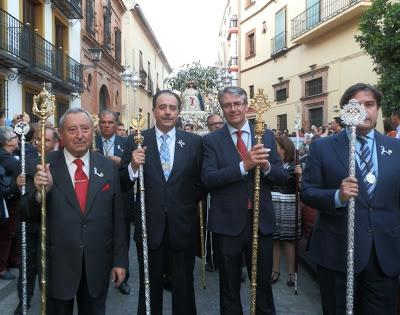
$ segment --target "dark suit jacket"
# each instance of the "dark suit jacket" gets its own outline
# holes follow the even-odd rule
[[[249,172],[247,176],[242,176],[239,165],[241,159],[227,127],[227,124],[225,126],[204,136],[204,156],[202,172],[202,181],[211,195],[211,201],[208,220],[208,228],[211,232],[231,236],[236,236],[240,234],[245,227],[247,222],[248,204],[248,199],[254,200],[254,169]],[[276,149],[276,145],[273,134],[270,130],[266,130],[263,139],[264,146],[271,149],[269,160],[272,168],[266,177],[261,171],[260,183],[261,187],[260,196],[260,221],[259,225],[261,233],[266,235],[274,233],[275,225],[275,217],[270,190],[272,183],[279,184],[286,184],[288,177],[282,168],[282,164]],[[255,144],[253,128],[251,126],[252,140],[252,144]]]
[[[203,154],[202,137],[176,129],[176,139],[173,168],[167,182],[162,170],[155,132],[154,128],[143,131],[144,141],[143,146],[147,147],[146,156],[146,162],[144,166],[145,200],[147,219],[148,242],[150,248],[154,249],[160,246],[165,229],[166,215],[168,224],[170,246],[177,251],[193,246],[195,239],[195,228],[198,223],[196,212],[197,203],[201,200],[203,192],[200,180],[201,163]],[[132,151],[136,149],[136,145],[133,139],[133,135],[129,135],[125,148],[120,170],[122,189],[127,191],[133,184],[128,175],[128,166],[131,161]],[[135,241],[141,240],[140,201],[138,187],[135,209]]]
[[[117,135],[115,135],[114,149],[113,156],[122,157],[124,152],[124,147],[127,140],[128,139]],[[104,155],[102,139],[102,137],[98,135],[96,137],[96,147],[100,153]]]
[[[373,201],[369,202],[366,193],[366,188],[360,174],[358,163],[356,163],[356,175],[359,185],[359,195],[355,201],[355,249],[354,254],[355,272],[360,272],[367,264],[370,257],[372,243],[374,243],[381,268],[386,275],[391,276],[400,274],[400,156],[400,141],[384,136],[375,130],[376,149],[378,161],[378,178]],[[349,140],[345,131],[338,134],[320,139],[311,144],[309,155],[303,175],[301,196],[303,202],[319,211],[319,216],[315,224],[311,240],[310,248],[312,257],[316,264],[330,269],[344,272],[346,268],[347,242],[347,207],[335,209],[334,197],[336,190],[340,188],[341,181],[349,175]],[[391,154],[383,153],[382,148],[393,151]]]
[[[72,299],[78,290],[81,277],[83,258],[85,265],[88,289],[92,297],[98,297],[108,289],[111,267],[126,267],[128,262],[126,232],[120,194],[119,174],[116,164],[97,153],[90,153],[90,167],[88,196],[85,214],[82,216],[65,160],[63,151],[56,151],[48,154],[47,158],[53,178],[54,185],[47,195],[48,272],[48,293],[50,297],[63,300]],[[37,217],[40,210],[40,204],[36,202],[34,190],[24,195],[21,200],[21,217]]]

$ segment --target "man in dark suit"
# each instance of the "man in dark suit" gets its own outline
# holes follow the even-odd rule
[[[118,118],[117,113],[107,109],[102,111],[99,115],[99,123],[100,135],[96,136],[96,147],[100,153],[109,158],[119,165],[120,165],[122,154],[123,156],[123,149],[125,145],[126,138],[120,136],[116,134],[117,128],[117,120]]]
[[[73,108],[66,111],[59,122],[60,134],[65,150],[50,153],[47,157],[48,164],[45,169],[39,164],[34,179],[35,190],[25,194],[21,200],[21,214],[27,218],[40,216],[40,191],[43,184],[47,192],[47,208],[48,262],[47,269],[48,275],[47,302],[48,314],[73,314],[74,297],[76,296],[79,314],[105,314],[105,304],[110,276],[118,287],[124,279],[127,262],[127,246],[123,211],[121,201],[119,174],[117,166],[111,161],[98,154],[89,151],[93,135],[93,123],[88,113],[80,108]]]
[[[123,190],[129,189],[137,177],[140,164],[144,166],[145,198],[149,255],[149,262],[151,306],[153,315],[162,313],[164,261],[168,259],[172,282],[172,314],[177,315],[189,315],[196,314],[193,280],[193,272],[195,256],[194,245],[195,247],[197,219],[196,206],[202,195],[200,180],[200,173],[202,157],[202,138],[194,134],[184,132],[175,128],[181,107],[180,97],[168,89],[156,93],[153,99],[153,114],[155,121],[155,127],[143,132],[144,140],[143,149],[138,149],[134,142],[133,135],[129,136],[122,161],[121,180]],[[145,310],[142,242],[139,197],[135,209],[135,238],[140,269],[140,286],[138,314],[145,314]]]
[[[303,175],[301,196],[304,203],[320,211],[315,225],[310,244],[311,255],[318,268],[323,310],[324,314],[346,314],[346,287],[347,227],[347,203],[350,197],[355,197],[354,262],[355,283],[354,302],[354,313],[359,314],[395,314],[398,285],[398,277],[400,273],[400,208],[399,204],[400,188],[400,143],[394,139],[384,136],[375,129],[381,98],[380,92],[370,85],[359,83],[347,88],[340,101],[341,108],[351,99],[355,99],[365,107],[367,114],[365,121],[357,127],[356,156],[356,177],[349,177],[349,141],[350,131],[345,129],[341,133],[315,141],[310,146],[310,152]]]
[[[123,155],[126,138],[122,137],[117,134],[117,126],[118,114],[110,110],[106,109],[101,112],[99,116],[99,124],[100,134],[96,136],[96,147],[99,153],[105,156],[116,163],[119,167],[122,155]],[[128,249],[130,244],[130,233],[132,212],[134,199],[134,195],[132,189],[128,192],[122,193],[123,205],[125,217],[125,224],[128,243]],[[121,293],[126,295],[130,294],[130,287],[128,283],[129,275],[129,266],[128,266],[125,279],[118,289]]]
[[[286,183],[287,177],[283,171],[272,132],[266,129],[263,138],[263,144],[254,145],[254,130],[246,118],[246,114],[248,105],[246,92],[242,88],[236,87],[229,87],[219,92],[218,99],[227,122],[222,128],[208,134],[204,138],[204,156],[202,172],[202,180],[206,188],[211,193],[211,203],[209,211],[208,228],[214,235],[217,248],[217,256],[220,278],[220,308],[221,314],[234,315],[243,313],[240,297],[242,256],[244,252],[249,276],[251,269],[252,217],[254,186],[254,169],[257,164],[261,167],[260,185],[261,185],[258,257],[257,296],[257,314],[275,314],[271,284],[272,260],[272,235],[274,231],[275,219],[270,190],[271,183]]]

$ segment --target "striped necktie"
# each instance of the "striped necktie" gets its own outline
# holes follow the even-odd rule
[[[367,189],[367,194],[370,200],[374,197],[374,189],[376,185],[375,169],[374,164],[372,158],[371,150],[370,150],[366,139],[361,137],[357,137],[357,139],[361,145],[359,157],[360,157],[360,166],[362,177]],[[368,180],[372,173],[373,180]]]
[[[162,167],[162,168],[165,178],[167,181],[171,171],[170,159],[169,148],[169,140],[170,138],[168,134],[164,134],[160,136],[162,141],[160,148],[160,159]]]

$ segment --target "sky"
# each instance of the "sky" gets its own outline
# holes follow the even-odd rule
[[[223,14],[226,1],[222,0],[138,0],[137,2],[143,10],[144,14],[157,38],[170,64],[174,69],[186,64],[201,60],[200,61],[203,66],[214,65],[218,57],[218,33]]]

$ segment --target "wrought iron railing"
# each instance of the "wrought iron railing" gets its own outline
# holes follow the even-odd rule
[[[321,0],[308,8],[303,12],[294,18],[291,22],[291,29],[292,39],[293,39],[301,35],[315,27],[321,23],[342,12],[359,2],[363,0]]]
[[[83,66],[78,62],[72,58],[70,56],[66,55],[65,62],[66,77],[65,78],[66,82],[67,82],[77,87],[82,88],[83,86]]]
[[[0,49],[7,51],[9,53],[15,57],[19,58],[27,62],[29,61],[30,51],[30,34],[29,27],[25,25],[21,22],[5,11],[0,8]]]
[[[283,31],[271,39],[271,56],[272,56],[283,50],[287,48],[286,33],[288,32],[284,31]]]
[[[63,78],[63,53],[61,48],[56,47],[46,40],[36,32],[34,32],[33,37],[33,47],[32,62],[31,62],[33,66],[49,73],[61,79]]]

